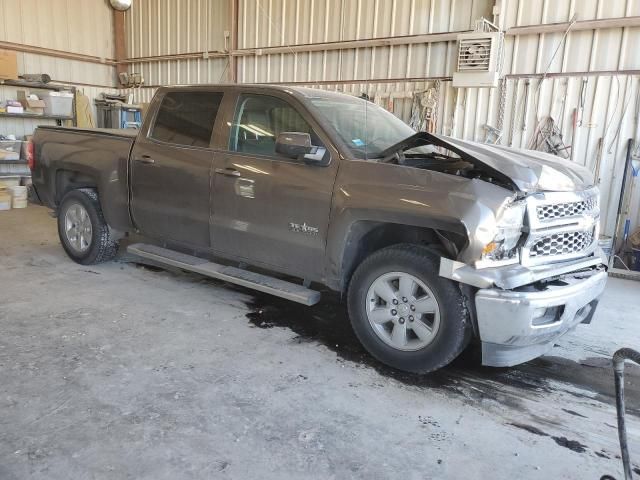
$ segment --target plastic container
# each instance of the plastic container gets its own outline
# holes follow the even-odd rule
[[[72,117],[73,101],[73,93],[67,92],[48,91],[46,92],[38,93],[38,95],[45,103],[44,114],[46,115]]]
[[[15,186],[11,187],[12,201],[12,208],[16,209],[19,208],[27,208],[27,186]]]
[[[631,259],[631,263],[630,268],[635,271],[640,271],[640,248],[632,248]]]
[[[12,197],[10,192],[8,189],[0,187],[0,211],[9,210],[11,209]]]
[[[20,157],[22,145],[23,141],[13,140],[0,140],[0,162],[4,160],[18,160]]]

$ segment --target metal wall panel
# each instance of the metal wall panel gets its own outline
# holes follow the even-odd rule
[[[229,66],[227,58],[213,58],[205,59],[198,58],[194,59],[169,60],[145,63],[134,63],[129,66],[129,71],[134,72],[141,73],[145,80],[146,84],[155,85],[166,85],[208,83],[223,83],[228,80],[229,72]]]
[[[238,25],[238,48],[250,54],[237,58],[239,82],[311,83],[314,87],[340,90],[357,95],[364,92],[405,120],[409,120],[413,94],[433,85],[432,78],[452,76],[457,56],[456,41],[309,52],[267,54],[259,49],[270,47],[470,30],[478,17],[492,18],[493,0],[239,0]],[[599,170],[603,202],[603,230],[610,235],[613,231],[628,137],[638,138],[638,75],[631,71],[640,70],[640,50],[632,46],[640,44],[640,28],[630,27],[570,31],[521,35],[506,35],[502,73],[507,76],[502,121],[504,128],[501,144],[527,148],[541,119],[551,116],[571,149],[571,159],[594,170],[600,141],[603,145]],[[176,53],[224,49],[224,30],[231,31],[228,0],[183,0],[180,13],[173,7],[176,0],[136,0],[128,16],[130,54],[138,57]],[[498,0],[502,13],[501,26],[505,31],[512,27],[569,22],[574,16],[579,21],[640,16],[640,2],[636,0]],[[497,126],[500,112],[500,89],[454,88],[445,80],[440,87],[437,132],[483,142],[486,136],[486,125]],[[148,85],[228,81],[227,58],[211,58],[132,65],[132,71],[143,71]],[[633,189],[632,216],[638,216],[639,187]],[[148,102],[154,88],[142,88],[135,97]],[[404,78],[425,79],[419,82],[393,81]],[[595,75],[578,75],[596,71],[606,72]],[[541,80],[540,75],[552,75]]]
[[[94,56],[104,58],[114,58],[113,31],[113,17],[111,8],[105,0],[0,0],[0,41]],[[74,85],[85,93],[92,101],[102,91],[115,92],[115,68],[111,66],[30,53],[17,52],[19,73],[48,73],[54,81]],[[38,124],[55,124],[54,120],[1,118],[0,123],[0,134],[13,134],[19,137],[30,134]],[[15,99],[18,88],[5,86],[0,86],[0,100]],[[95,108],[92,104],[92,109],[95,117]]]
[[[209,51],[221,51],[225,49],[225,30],[230,30],[229,0],[135,0],[125,15],[125,22],[127,34],[127,57],[132,58]]]
[[[106,0],[0,0],[0,40],[65,51],[86,54],[106,58],[114,58],[112,10]]]
[[[90,55],[102,58],[114,58],[113,29],[112,10],[105,0],[0,0],[0,41]],[[26,53],[18,53],[19,73],[48,73],[54,80],[61,81],[110,86],[114,85],[114,67],[110,66]]]
[[[314,43],[409,35],[417,33],[444,32],[468,29],[470,20],[491,15],[491,2],[485,1],[463,0],[444,1],[436,0],[239,0],[239,48],[256,48],[304,43]]]
[[[18,64],[18,69],[19,73],[46,73],[50,75],[53,81],[71,83],[79,85],[86,84],[111,88],[115,86],[115,69],[113,66],[90,63],[77,60],[64,59],[43,55],[28,53],[17,52]]]

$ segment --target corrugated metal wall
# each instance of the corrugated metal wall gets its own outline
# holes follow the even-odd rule
[[[518,35],[508,33],[511,27],[569,22],[575,14],[578,21],[639,16],[639,0],[512,0],[508,1],[470,0],[238,0],[238,82],[308,83],[313,86],[360,94],[365,92],[408,122],[413,95],[435,85],[433,79],[453,75],[457,54],[455,37],[442,42],[298,52],[288,51],[287,46],[471,30],[479,17],[492,18],[493,7],[497,2],[502,30],[507,31],[502,72],[505,77],[504,97],[499,88],[453,88],[448,80],[440,83],[437,132],[483,142],[486,136],[485,125],[504,125],[500,143],[525,148],[531,145],[539,120],[551,116],[569,147],[571,159],[594,170],[598,164],[603,196],[603,231],[613,233],[628,138],[638,138],[638,103],[640,59],[640,28],[575,29],[564,36],[564,31]],[[130,70],[144,73],[147,85],[224,82],[230,78],[225,31],[231,32],[229,0],[136,0],[127,15],[128,46],[131,57],[139,57],[209,51],[208,58],[172,60],[133,64]],[[632,200],[633,224],[639,224],[640,188],[635,188]],[[140,101],[149,101],[155,88],[144,88],[135,93]],[[284,51],[268,55],[266,48],[285,45]],[[407,78],[421,81],[396,81]]]
[[[0,41],[8,42],[90,55],[102,58],[114,58],[112,11],[107,1],[102,0],[0,0]],[[48,73],[55,81],[84,83],[97,85],[114,86],[114,67],[29,53],[18,53],[18,68],[21,73]]]
[[[112,10],[106,0],[0,0],[0,41],[17,44],[83,54],[108,59],[114,59]],[[32,53],[17,52],[19,73],[48,73],[54,82],[67,83],[76,86],[92,100],[102,91],[115,91],[115,67],[107,65]],[[20,136],[32,133],[36,125],[43,123],[54,123],[49,120],[16,119],[2,118],[0,122],[0,133],[10,133]],[[0,87],[0,100],[16,98],[16,87]]]
[[[180,54],[192,52],[221,51],[225,49],[225,30],[230,30],[229,1],[189,0],[136,0],[126,16],[127,50],[129,58],[152,57]],[[200,83],[218,83],[227,80],[228,68],[226,58],[202,58],[179,59],[168,61],[156,61],[148,63],[133,63],[128,70],[143,74],[147,84],[158,85]],[[150,97],[148,92],[139,98],[147,102]]]

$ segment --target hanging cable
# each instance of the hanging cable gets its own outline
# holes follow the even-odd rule
[[[538,106],[539,92],[544,81],[559,50],[560,46],[562,46],[569,32],[576,22],[577,20],[577,15],[575,12],[571,19],[569,24],[564,32],[562,37],[558,43],[544,72],[542,77],[538,83],[534,96],[535,106],[535,110],[537,113]],[[520,101],[518,108],[518,117],[515,122],[513,122],[514,125],[520,122],[525,109],[523,104],[524,102],[524,97]]]

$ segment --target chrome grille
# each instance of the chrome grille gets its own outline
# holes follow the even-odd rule
[[[593,241],[594,231],[578,231],[554,234],[540,238],[530,247],[529,254],[530,257],[552,256],[572,254],[581,252],[590,247]]]
[[[583,201],[541,205],[537,207],[537,216],[540,221],[553,220],[553,219],[577,216],[595,209],[597,205],[597,197],[594,196],[586,199]]]

